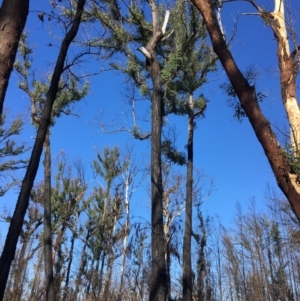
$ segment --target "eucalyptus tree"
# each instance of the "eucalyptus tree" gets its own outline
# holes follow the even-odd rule
[[[0,116],[2,119],[4,101],[7,88],[10,76],[13,69],[13,65],[16,57],[18,46],[19,41],[26,22],[29,9],[30,0],[3,0],[0,9],[0,76]]]
[[[300,219],[300,190],[298,178],[298,168],[299,156],[297,151],[298,147],[299,123],[299,110],[296,91],[297,89],[296,80],[298,72],[299,62],[299,48],[295,33],[288,36],[287,27],[287,20],[284,11],[286,4],[284,0],[274,0],[274,10],[270,11],[264,10],[253,1],[246,1],[256,8],[257,13],[272,30],[277,42],[277,49],[278,65],[280,69],[280,84],[282,99],[288,119],[291,131],[290,140],[291,144],[287,152],[285,147],[281,147],[277,137],[271,127],[270,122],[263,113],[259,104],[259,96],[255,89],[249,82],[239,69],[227,45],[222,27],[214,11],[222,6],[222,1],[198,0],[191,0],[201,13],[212,42],[213,48],[225,70],[233,88],[248,119],[266,155],[274,174],[279,187],[282,191],[289,201],[299,221]],[[291,43],[294,44],[294,49],[290,51]]]
[[[51,116],[53,105],[58,93],[60,80],[62,75],[66,70],[65,62],[70,45],[76,36],[81,22],[81,18],[86,0],[79,0],[75,11],[69,16],[69,22],[65,21],[70,26],[66,27],[66,32],[61,45],[53,73],[46,95],[46,101],[38,128],[36,137],[27,170],[21,186],[21,190],[17,202],[15,211],[12,218],[5,243],[0,260],[0,300],[3,300],[4,293],[10,268],[11,264],[13,260],[18,240],[22,227],[25,215],[29,202],[29,197],[37,171],[43,147],[48,130],[51,123]]]

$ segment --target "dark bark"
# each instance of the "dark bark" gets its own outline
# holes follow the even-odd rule
[[[151,227],[151,243],[152,257],[150,283],[150,292],[149,301],[165,301],[167,293],[166,265],[164,256],[165,254],[165,244],[163,222],[163,190],[162,177],[161,154],[161,136],[162,132],[163,104],[162,95],[163,95],[161,79],[160,77],[161,73],[159,63],[156,56],[155,50],[158,43],[160,42],[164,35],[163,31],[159,28],[158,15],[157,9],[154,1],[149,1],[152,10],[153,34],[146,47],[146,52],[141,50],[147,59],[147,63],[152,83],[152,93],[151,97],[152,105],[151,115],[152,119],[151,132]]]
[[[191,0],[199,10],[203,17],[207,29],[212,42],[213,48],[219,59],[234,89],[256,135],[267,157],[277,181],[279,187],[289,201],[299,221],[300,221],[300,193],[298,193],[289,176],[289,165],[283,155],[283,153],[276,136],[271,127],[269,121],[263,114],[258,103],[255,87],[251,86],[247,80],[240,71],[233,58],[232,55],[227,46],[217,21],[211,1],[207,0]]]
[[[194,100],[190,99],[190,107],[188,121],[188,135],[187,152],[188,156],[187,167],[186,197],[186,204],[185,225],[183,245],[183,277],[182,281],[183,295],[183,301],[192,301],[192,275],[191,252],[192,223],[192,210],[193,202],[192,204],[193,182],[193,145],[194,123],[194,118],[193,101]]]
[[[14,257],[19,236],[22,228],[26,211],[28,207],[30,194],[39,164],[44,142],[49,128],[51,117],[52,108],[58,91],[58,86],[61,75],[64,70],[64,64],[69,47],[76,35],[78,31],[85,3],[85,0],[78,0],[76,13],[71,27],[63,40],[55,67],[48,92],[46,97],[46,101],[41,120],[38,129],[35,141],[26,173],[22,183],[21,189],[10,225],[0,260],[0,300],[3,300],[4,293],[9,273],[10,267]]]
[[[150,64],[150,73],[153,84],[152,107],[151,153],[151,207],[152,205],[151,218],[152,229],[151,233],[152,257],[152,262],[150,286],[150,301],[164,301],[166,292],[166,269],[164,257],[164,241],[163,218],[163,190],[162,181],[161,158],[161,142],[162,120],[162,95],[160,79],[160,71],[158,62],[155,58]]]
[[[82,276],[85,272],[85,267],[87,259],[86,258],[86,249],[88,245],[89,238],[90,238],[92,234],[92,230],[90,226],[88,226],[87,233],[85,238],[83,247],[82,249],[80,263],[79,270],[78,270],[75,282],[75,291],[73,295],[73,299],[76,300],[75,297],[77,298],[79,292],[79,288],[81,285],[82,280]]]
[[[78,212],[77,211],[76,221],[72,233],[71,244],[70,248],[68,265],[67,269],[67,273],[65,281],[65,284],[62,301],[68,300],[67,299],[70,293],[69,284],[70,277],[71,273],[71,268],[73,261],[73,256],[74,250],[75,240],[77,236],[77,225],[80,213]]]
[[[52,242],[51,219],[51,162],[50,139],[48,132],[45,139],[44,148],[44,256],[45,270],[46,292],[46,301],[55,301],[55,288],[53,274],[52,247]]]
[[[26,22],[29,8],[29,0],[4,0],[0,9],[0,116],[2,116],[5,97],[6,92],[10,76],[16,56],[19,41]]]
[[[147,44],[147,49],[151,55],[151,59],[149,61],[149,70],[153,85],[152,104],[152,118],[151,141],[151,219],[152,229],[151,233],[152,257],[152,262],[150,286],[150,301],[164,301],[166,293],[166,269],[164,257],[164,241],[163,218],[163,190],[162,179],[161,156],[161,144],[162,122],[162,92],[160,76],[160,69],[159,64],[155,56],[154,48],[156,44],[152,45],[152,40]]]

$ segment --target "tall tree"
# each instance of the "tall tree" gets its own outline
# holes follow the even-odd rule
[[[41,121],[39,125],[34,145],[26,173],[22,183],[21,189],[10,225],[5,243],[0,260],[0,300],[3,300],[4,293],[10,268],[12,262],[14,257],[18,240],[22,227],[26,211],[28,206],[30,194],[37,171],[44,143],[51,121],[51,116],[53,105],[59,90],[60,77],[65,70],[65,61],[69,47],[76,36],[80,25],[85,3],[85,0],[78,0],[76,11],[71,17],[71,25],[62,42],[61,46],[46,97],[46,102],[43,111]]]
[[[21,81],[19,82],[19,86],[28,96],[30,100],[31,113],[32,123],[37,127],[41,122],[41,115],[46,101],[45,96],[50,85],[44,81],[40,81],[35,78],[31,78],[31,86],[29,76],[33,61],[31,55],[33,51],[27,44],[27,38],[26,34],[23,34],[20,40],[19,49],[21,60],[15,63],[15,68],[21,77]],[[45,262],[46,284],[46,300],[55,300],[54,284],[53,277],[52,244],[51,217],[51,158],[50,135],[50,129],[46,136],[44,146],[44,196],[43,200],[44,210],[44,240]],[[55,122],[55,118],[60,116],[64,112],[69,114],[69,106],[76,101],[80,101],[87,93],[87,85],[83,86],[82,90],[77,88],[78,83],[72,75],[68,75],[68,78],[60,79],[60,88],[57,94],[55,102],[52,109],[51,120],[51,126],[53,126]]]
[[[4,100],[11,72],[12,72],[14,62],[16,57],[19,40],[20,38],[26,22],[29,8],[29,0],[3,0],[2,5],[0,9],[0,52],[0,117],[2,118]]]
[[[287,157],[276,136],[272,129],[269,121],[264,115],[260,107],[257,94],[254,86],[251,86],[246,78],[239,69],[230,51],[226,42],[215,12],[215,8],[222,3],[218,1],[216,2],[205,0],[191,0],[201,13],[210,36],[213,48],[224,68],[243,109],[267,157],[277,181],[279,187],[282,191],[289,201],[299,221],[300,221],[300,188],[295,169],[295,160],[290,161]],[[284,104],[290,112],[289,119],[292,135],[293,150],[297,145],[297,141],[293,137],[299,133],[298,126],[298,120],[296,114],[299,110],[297,101],[295,97],[295,78],[298,68],[298,64],[296,57],[298,46],[295,51],[289,52],[287,46],[287,39],[285,31],[284,4],[284,0],[275,0],[275,7],[274,11],[269,13],[262,10],[252,1],[248,1],[256,7],[263,18],[267,18],[267,22],[270,22],[278,42],[278,54],[281,77],[283,100]],[[294,106],[296,108],[294,113]]]
[[[102,24],[108,31],[110,35],[107,39],[102,39],[96,42],[99,46],[106,47],[112,55],[116,52],[120,53],[126,57],[129,62],[125,67],[114,63],[113,68],[123,71],[134,82],[151,100],[151,194],[152,264],[150,286],[150,301],[161,301],[165,300],[166,288],[166,270],[164,258],[164,240],[163,217],[163,192],[161,162],[161,139],[163,120],[163,90],[161,76],[160,55],[158,55],[158,48],[163,39],[167,37],[166,30],[170,14],[168,10],[161,25],[162,16],[161,11],[154,0],[148,1],[151,12],[152,22],[148,22],[143,11],[141,12],[134,1],[131,6],[125,6],[128,10],[128,14],[125,18],[121,13],[120,9],[121,5],[119,1],[114,0],[112,1],[107,1],[107,7],[106,11],[95,7],[96,12],[95,16],[100,20]],[[130,42],[134,42],[136,46],[139,43],[139,49],[146,59],[147,74],[145,74],[145,63],[141,61],[131,49]],[[132,31],[127,31],[125,24],[127,24],[135,29]],[[135,136],[142,139],[138,132],[136,128],[134,130]],[[140,45],[144,43],[145,47]]]
[[[187,166],[186,189],[186,203],[185,226],[183,245],[183,300],[188,301],[192,301],[192,272],[191,253],[193,192],[193,153],[194,143],[193,139],[196,119],[203,115],[206,105],[206,101],[203,95],[196,95],[197,91],[206,83],[208,74],[216,70],[216,57],[205,41],[207,34],[200,14],[194,6],[184,1],[178,1],[171,15],[172,28],[174,31],[174,37],[170,41],[172,51],[169,55],[166,65],[163,71],[163,76],[168,83],[166,91],[166,104],[167,112],[179,115],[188,115]]]
[[[162,149],[161,144],[161,137],[163,113],[163,101],[162,96],[163,94],[159,62],[156,56],[156,50],[157,44],[161,41],[165,34],[169,16],[168,10],[165,17],[164,24],[160,27],[157,7],[154,1],[150,0],[149,3],[151,8],[153,27],[152,35],[146,46],[139,48],[146,58],[148,68],[151,78],[153,87],[151,99],[152,103],[151,142],[151,235],[152,261],[150,285],[150,301],[164,301],[167,293],[166,268],[164,257],[164,239],[163,216],[163,191],[162,176],[161,153]]]

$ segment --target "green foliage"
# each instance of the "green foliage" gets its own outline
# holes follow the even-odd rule
[[[162,142],[162,152],[164,156],[172,162],[181,166],[186,164],[186,156],[184,153],[177,151],[176,147],[173,144],[171,140],[168,139]]]
[[[12,138],[19,135],[23,127],[24,123],[22,119],[18,118],[12,121],[10,125],[5,124],[6,116],[2,115],[0,119],[0,157],[1,161],[0,166],[0,183],[1,181],[0,190],[0,196],[3,196],[7,190],[8,190],[19,182],[12,172],[26,167],[28,161],[23,159],[14,159],[17,157],[25,153],[28,149],[24,144],[19,144]]]
[[[103,155],[98,152],[97,155],[97,160],[93,160],[93,163],[92,163],[94,171],[97,175],[99,175],[109,184],[126,169],[126,162],[123,166],[120,161],[120,150],[116,147],[112,148],[105,148],[103,151]]]
[[[15,70],[19,73],[21,79],[19,83],[19,88],[25,92],[29,96],[31,103],[31,110],[33,123],[37,125],[42,115],[43,109],[47,100],[47,95],[51,80],[52,75],[47,76],[47,78],[42,80],[37,80],[33,73],[31,81],[29,77],[31,74],[32,60],[31,55],[34,51],[27,45],[27,35],[23,32],[19,44],[19,48],[20,60],[17,60],[14,65]],[[54,125],[54,119],[61,116],[62,113],[70,115],[72,111],[71,108],[72,104],[81,100],[89,93],[89,83],[86,82],[81,84],[77,77],[72,73],[62,75],[59,85],[59,89],[52,111],[52,116],[51,125]]]
[[[189,96],[194,94],[199,88],[207,82],[207,77],[210,72],[216,71],[216,63],[217,59],[212,50],[206,43],[206,31],[201,16],[195,7],[183,1],[178,1],[171,13],[171,22],[174,33],[166,42],[166,59],[162,73],[162,78],[165,85],[165,103],[170,113],[183,114],[178,108],[183,107],[183,111],[186,111]]]
[[[206,42],[207,33],[201,16],[198,10],[191,4],[180,0],[170,9],[171,14],[165,37],[157,46],[155,55],[160,64],[160,74],[163,92],[164,114],[190,115],[189,97],[194,95],[207,81],[207,77],[210,72],[216,71],[216,64],[217,58]],[[126,75],[128,81],[138,88],[140,95],[144,98],[151,99],[152,93],[151,81],[144,57],[140,58],[136,49],[147,45],[152,35],[152,24],[143,10],[139,8],[144,4],[137,1],[127,5],[120,1],[114,0],[102,1],[101,11],[98,6],[94,5],[90,12],[107,30],[105,36],[95,44],[106,49],[108,57],[120,55],[118,62],[111,62],[110,66]],[[167,159],[172,160],[177,164],[181,165],[185,164],[185,156],[175,148],[167,139],[163,144],[163,153]],[[204,95],[194,96],[194,118],[203,115],[207,102]],[[135,123],[132,132],[135,138],[142,140],[149,135],[143,133]],[[158,13],[161,27],[165,14],[163,5],[158,5]]]
[[[220,85],[220,87],[228,97],[227,102],[229,106],[229,107],[233,108],[234,112],[234,117],[240,122],[241,122],[243,118],[247,116],[241,104],[238,99],[238,97],[233,87],[230,82],[226,82]],[[250,85],[255,86],[255,84],[258,73],[254,68],[255,67],[249,67],[246,71],[244,75],[247,79],[248,80]],[[256,92],[257,100],[262,103],[267,96],[266,94],[260,92]]]
[[[296,146],[292,144],[286,144],[284,148],[283,150],[282,148],[282,153],[284,157],[287,161],[289,165],[289,172],[296,175],[297,176],[297,180],[300,184],[300,164],[299,151],[299,147],[296,148]]]

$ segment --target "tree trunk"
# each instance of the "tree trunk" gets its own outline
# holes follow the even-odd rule
[[[83,275],[85,271],[84,270],[87,263],[87,260],[86,249],[88,246],[88,241],[91,236],[92,232],[92,231],[89,225],[87,229],[87,234],[86,234],[83,247],[81,252],[81,256],[80,263],[75,282],[75,289],[72,300],[77,300],[77,297],[79,293],[79,289],[82,284],[82,275]]]
[[[160,70],[158,61],[154,58],[150,63],[150,73],[153,85],[152,106],[151,154],[151,208],[152,206],[151,216],[152,232],[151,230],[152,259],[150,301],[165,301],[166,285],[166,268],[164,258],[164,243],[163,214],[163,193],[162,180],[161,157],[161,142],[162,120],[162,95],[160,79]]]
[[[72,233],[71,243],[69,255],[69,260],[67,270],[67,274],[66,276],[64,289],[62,301],[68,300],[67,299],[68,295],[70,297],[69,281],[70,279],[71,269],[73,261],[73,256],[74,250],[75,240],[77,236],[77,225],[79,220],[80,212],[76,212],[76,217]]]
[[[186,206],[185,225],[183,247],[183,282],[182,286],[183,290],[183,301],[192,301],[192,276],[191,253],[191,248],[192,226],[192,210],[193,202],[192,198],[193,190],[193,145],[194,123],[194,119],[193,96],[190,94],[189,103],[188,131],[188,136],[187,151],[188,155],[187,170],[186,195]]]
[[[10,225],[2,253],[0,260],[0,300],[2,301],[9,273],[10,267],[14,257],[19,236],[22,228],[26,211],[28,207],[30,194],[37,171],[46,135],[48,131],[50,123],[52,109],[58,90],[58,86],[61,75],[64,70],[64,63],[70,45],[78,31],[85,3],[85,0],[78,0],[77,9],[72,25],[70,29],[63,40],[55,67],[47,95],[45,107],[42,115],[41,122],[38,128],[37,135],[35,141],[26,173],[22,183],[21,189]]]
[[[298,104],[296,91],[297,87],[296,81],[298,73],[298,61],[299,55],[297,49],[291,53],[290,49],[288,33],[287,32],[284,8],[284,0],[274,0],[275,4],[274,12],[266,12],[256,5],[255,7],[261,15],[264,15],[269,25],[273,30],[277,43],[277,55],[280,74],[281,95],[290,126],[290,136],[293,149],[297,157],[299,157],[300,133],[300,112]]]
[[[122,296],[124,287],[124,277],[126,261],[127,245],[127,240],[129,233],[129,223],[130,219],[129,212],[129,186],[130,172],[126,170],[125,175],[124,183],[125,185],[125,196],[124,194],[125,200],[124,204],[125,206],[126,218],[124,228],[123,248],[122,253],[122,257],[120,281],[120,285],[118,294],[117,301],[121,301]]]
[[[146,48],[140,47],[141,52],[145,55],[153,86],[151,98],[152,103],[151,148],[151,226],[151,239],[152,257],[150,283],[150,301],[165,301],[167,291],[166,268],[164,257],[165,251],[163,213],[163,190],[162,177],[161,154],[161,138],[162,128],[163,108],[162,95],[163,95],[159,63],[156,57],[155,48],[164,36],[165,31],[169,16],[169,12],[167,12],[162,29],[159,28],[159,21],[157,8],[154,0],[150,0],[149,3],[151,7],[153,30],[152,36],[147,44]]]
[[[46,135],[44,146],[44,254],[45,270],[46,292],[46,301],[55,301],[55,295],[53,273],[52,248],[52,242],[51,219],[51,158],[50,143],[49,132]]]
[[[230,81],[249,120],[258,139],[262,146],[270,164],[277,181],[279,187],[289,201],[299,221],[300,221],[300,190],[294,176],[290,172],[290,167],[286,159],[284,158],[283,153],[276,136],[271,128],[270,123],[263,114],[259,106],[255,89],[255,87],[249,85],[249,83],[240,71],[233,58],[231,53],[228,48],[221,31],[211,2],[207,0],[192,0],[201,13],[212,42],[213,48],[224,68]]]
[[[2,116],[5,97],[6,92],[11,72],[12,72],[14,62],[15,62],[16,55],[21,34],[24,28],[27,18],[29,7],[29,0],[4,0],[0,9],[0,116]]]

